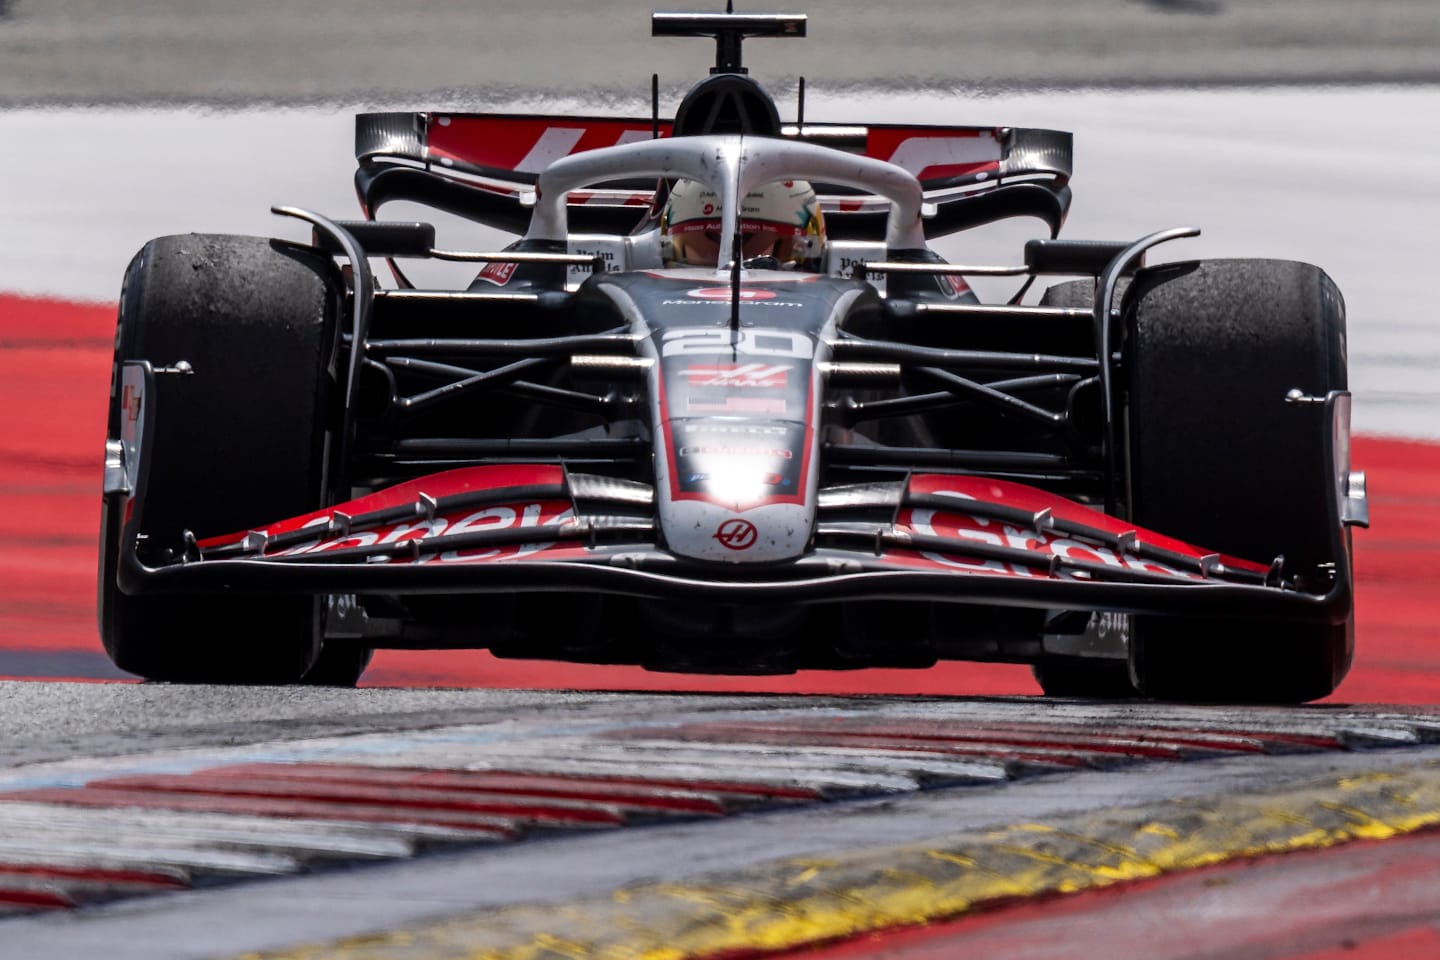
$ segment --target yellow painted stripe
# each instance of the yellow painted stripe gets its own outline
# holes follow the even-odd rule
[[[1428,764],[1398,771],[1363,773],[1265,792],[1176,801],[953,835],[929,843],[782,860],[682,883],[646,883],[563,903],[488,909],[389,932],[243,957],[252,960],[539,960],[581,958],[607,960],[678,960],[728,951],[781,950],[867,932],[952,918],[994,899],[1074,892],[1250,856],[1326,847],[1356,839],[1383,839],[1440,824],[1440,768]]]

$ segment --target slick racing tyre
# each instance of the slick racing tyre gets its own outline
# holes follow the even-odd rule
[[[152,454],[145,502],[136,504],[148,545],[180,544],[184,528],[200,538],[237,531],[312,511],[327,502],[326,434],[336,396],[333,364],[341,285],[331,258],[303,246],[253,237],[187,235],[161,238],[146,244],[129,266],[122,289],[111,390],[109,437],[120,437],[120,363],[143,358],[159,369],[189,363],[188,372],[161,372],[154,377]],[[124,499],[111,495],[103,510],[99,595],[100,628],[105,649],[118,667],[151,680],[209,683],[287,683],[301,681],[320,658],[320,606],[313,597],[202,595],[125,596],[116,584]]]
[[[1139,272],[1125,299],[1125,376],[1131,515],[1136,525],[1231,555],[1263,563],[1284,555],[1284,572],[1323,592],[1336,560],[1328,497],[1334,497],[1334,467],[1327,455],[1322,404],[1288,404],[1285,394],[1294,387],[1315,398],[1346,387],[1345,315],[1342,297],[1328,275],[1312,265],[1281,261],[1219,260],[1170,264]],[[1237,620],[1217,610],[1214,619],[1135,617],[1130,652],[1132,677],[1142,694],[1160,699],[1278,703],[1304,702],[1329,695],[1346,675],[1353,655],[1353,615],[1343,623]]]
[[[1096,281],[1087,279],[1070,281],[1052,285],[1046,289],[1039,300],[1041,306],[1059,307],[1090,308],[1094,301]]]
[[[1063,307],[1089,309],[1093,305],[1098,281],[1088,279],[1063,282],[1052,285],[1044,291],[1038,302],[1039,306]],[[1117,283],[1115,299],[1117,303],[1122,301],[1131,281],[1128,277],[1121,277]]]

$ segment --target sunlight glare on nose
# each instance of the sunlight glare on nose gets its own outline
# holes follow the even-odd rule
[[[765,481],[766,473],[751,463],[744,462],[751,458],[741,457],[717,457],[708,459],[703,465],[703,472],[708,474],[707,491],[717,499],[737,505],[752,504],[763,499],[770,494]]]

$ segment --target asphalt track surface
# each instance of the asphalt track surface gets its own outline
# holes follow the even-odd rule
[[[1315,708],[1282,718],[1254,711],[1119,707],[1080,716],[1044,701],[702,698],[423,688],[430,684],[589,685],[573,675],[445,657],[377,669],[402,689],[300,692],[32,682],[0,685],[2,789],[13,792],[274,760],[457,765],[469,771],[512,739],[532,766],[557,754],[556,738],[727,720],[717,751],[739,751],[751,776],[779,766],[791,778],[854,778],[857,759],[821,742],[814,723],[947,720],[960,730],[1049,721],[1073,737],[1085,727],[1161,729],[1344,733],[1317,753],[1138,761],[1013,778],[992,743],[984,762],[1004,768],[1005,782],[909,791],[904,779],[955,757],[887,758],[872,747],[861,771],[890,790],[796,810],[744,812],[719,822],[645,826],[238,884],[16,917],[0,924],[0,956],[216,956],[267,948],[287,957],[450,956],[481,941],[528,956],[599,954],[599,945],[553,940],[559,917],[583,921],[630,901],[652,913],[609,913],[599,929],[640,931],[615,956],[677,921],[712,938],[687,943],[754,950],[790,949],[783,920],[848,937],[844,955],[1143,956],[1388,956],[1435,949],[1433,846],[1422,831],[1435,822],[1433,718],[1381,708]],[[233,200],[261,208],[278,199],[349,210],[344,180],[331,184],[344,205],[263,186],[253,204],[230,166],[152,167],[148,181],[122,164],[137,145],[98,134],[136,125],[135,117],[54,113],[53,104],[247,99],[421,101],[425,90],[468,101],[478,84],[499,84],[510,101],[582,88],[632,112],[653,68],[690,76],[695,60],[649,40],[593,60],[565,34],[635,37],[619,3],[595,19],[548,17],[546,43],[470,43],[458,7],[389,33],[362,3],[342,25],[301,4],[279,9],[188,5],[182,19],[163,3],[126,5],[133,19],[117,24],[108,6],[16,1],[0,21],[0,90],[45,112],[0,114],[8,143],[24,143],[49,180],[25,180],[37,164],[0,160],[8,210],[48,210],[0,248],[0,289],[108,302],[110,286],[89,287],[146,236],[175,229],[237,229],[207,217]],[[1192,220],[1207,228],[1206,245],[1176,255],[1288,255],[1323,263],[1350,299],[1357,403],[1368,399],[1371,432],[1435,437],[1426,225],[1434,221],[1435,93],[1424,87],[1251,95],[1097,95],[1082,145],[1075,226],[1104,237]],[[889,11],[844,7],[850,49],[784,65],[817,81],[973,91],[978,78],[1062,84],[1434,79],[1433,5],[1264,4],[1176,0],[1164,3],[1108,3],[1016,4],[920,32],[913,25],[886,39]],[[99,427],[108,308],[2,300],[5,513],[0,620],[8,636],[63,677],[96,670],[87,606]],[[1427,558],[1434,553],[1440,460],[1430,445],[1373,437],[1356,445],[1372,479],[1376,529],[1360,537],[1361,664],[1338,698],[1361,702],[1440,703]],[[837,681],[952,694],[1033,690],[1019,673],[953,672]],[[1178,176],[1131,162],[1157,129],[1210,174]],[[1064,124],[1076,101],[1040,96],[998,122]],[[252,173],[297,145],[250,139],[219,146]],[[332,938],[441,915],[452,920],[393,939],[330,942]],[[487,16],[491,38],[539,23],[544,4]],[[673,748],[637,742],[623,769],[652,775]],[[810,737],[803,750],[736,732],[740,720]],[[18,880],[12,853],[0,891],[54,895],[64,884]],[[156,141],[183,158],[224,126]],[[362,47],[398,33],[415,44],[361,57]],[[11,850],[28,822],[15,812],[0,817]],[[1022,848],[1029,866],[1065,861],[1072,871],[1021,870],[1009,857]],[[58,268],[50,252],[74,248],[95,260]],[[62,846],[52,820],[36,831],[53,857]],[[948,912],[970,918],[898,934],[895,925],[938,922]],[[937,914],[935,890],[996,877],[990,888],[952,887]],[[967,867],[948,874],[915,872],[916,862]],[[919,891],[932,911],[910,912],[902,899]],[[1268,138],[1285,115],[1313,118]],[[1253,853],[1309,849],[1273,858],[1242,866]],[[1019,897],[1036,905],[975,913]],[[1118,157],[1083,152],[1106,139]],[[633,671],[599,685],[636,684]],[[98,212],[97,194],[122,203]]]
[[[1106,890],[1155,897],[1151,883],[1194,869],[1286,853],[1248,892],[1214,908],[1232,918],[1193,943],[1181,937],[1116,939],[1103,953],[1118,957],[1234,956],[1297,957],[1357,936],[1388,937],[1414,930],[1433,910],[1413,886],[1403,902],[1317,898],[1309,913],[1270,914],[1275,898],[1366,884],[1350,865],[1290,856],[1415,836],[1412,878],[1425,874],[1423,832],[1440,823],[1440,779],[1432,747],[1440,719],[1434,710],[1314,710],[1153,709],[1027,700],[683,697],[471,691],[428,696],[385,690],[334,698],[347,715],[309,713],[282,690],[235,691],[191,736],[142,744],[131,737],[122,756],[95,754],[105,735],[82,738],[69,760],[30,759],[0,773],[0,911],[22,911],[1,922],[0,956],[212,957],[258,950],[273,958],[388,958],[760,955],[897,929],[1041,898]],[[102,701],[114,706],[204,704],[197,691],[110,685]],[[28,684],[3,691],[44,718],[74,692]],[[1030,940],[991,932],[1008,946],[975,956],[1036,956]],[[265,731],[227,720],[267,706],[278,719]]]

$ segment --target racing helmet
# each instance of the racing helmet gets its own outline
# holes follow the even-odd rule
[[[801,266],[807,269],[818,269],[823,253],[825,236],[823,215],[811,184],[800,179],[771,182],[748,193],[743,200],[738,221],[743,240],[743,260],[771,257],[781,266]],[[722,203],[717,193],[695,181],[679,180],[671,190],[661,221],[662,232],[669,241],[673,262],[714,266],[721,258]]]

